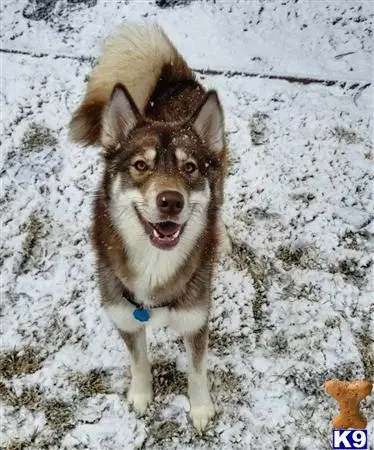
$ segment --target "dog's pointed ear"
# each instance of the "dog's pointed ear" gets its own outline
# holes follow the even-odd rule
[[[117,146],[122,140],[126,138],[131,131],[141,119],[141,115],[133,99],[125,87],[118,83],[114,88],[109,102],[104,112],[103,119],[102,143],[105,148],[111,148]]]
[[[217,95],[216,91],[209,91],[204,100],[198,109],[194,114],[192,118],[192,123],[195,130],[206,145],[212,150],[217,153],[223,152],[225,146],[224,123],[224,118],[222,108]]]

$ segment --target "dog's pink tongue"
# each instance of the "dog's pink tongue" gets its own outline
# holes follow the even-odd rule
[[[180,225],[173,222],[162,222],[154,225],[154,226],[159,233],[165,236],[171,236],[179,230],[180,226]]]

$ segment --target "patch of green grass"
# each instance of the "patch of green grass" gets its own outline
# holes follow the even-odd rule
[[[41,367],[41,363],[45,360],[41,350],[28,346],[21,349],[8,350],[0,353],[0,372],[4,378],[9,379],[15,376],[34,373]]]
[[[39,151],[46,147],[52,147],[56,145],[58,141],[49,128],[35,123],[32,123],[26,131],[22,139],[21,144],[21,148],[25,151]]]

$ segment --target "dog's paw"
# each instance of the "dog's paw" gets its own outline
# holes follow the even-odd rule
[[[137,386],[136,390],[132,385],[128,391],[127,398],[128,402],[130,403],[135,411],[139,416],[143,416],[148,406],[152,401],[153,395],[151,387],[143,388],[141,391]]]
[[[198,433],[202,433],[204,431],[208,424],[215,414],[215,409],[213,403],[209,397],[205,402],[197,402],[191,403],[190,415],[193,424]]]

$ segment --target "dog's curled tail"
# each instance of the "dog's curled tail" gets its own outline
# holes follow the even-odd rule
[[[102,124],[102,116],[106,105],[111,96],[114,86],[118,83],[123,84],[131,95],[140,112],[144,111],[146,105],[162,73],[163,79],[174,81],[182,79],[194,79],[193,73],[161,28],[156,24],[121,26],[115,34],[105,42],[101,57],[91,73],[84,100],[74,114],[69,126],[71,140],[86,145],[99,144],[101,140]]]

